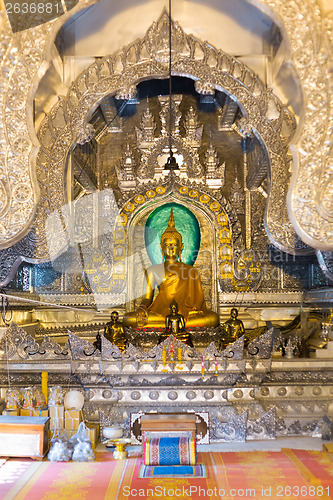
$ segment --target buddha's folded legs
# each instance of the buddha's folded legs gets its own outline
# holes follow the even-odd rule
[[[189,315],[186,321],[186,327],[214,327],[218,325],[219,323],[219,318],[218,314],[213,311],[209,310],[209,311],[202,312],[198,312],[190,311]]]
[[[218,314],[213,311],[197,312],[191,311],[186,321],[186,327],[216,327],[219,323],[219,318]],[[162,316],[157,314],[150,311],[148,317],[148,321],[143,325],[137,325],[136,313],[134,312],[129,313],[124,316],[123,321],[124,326],[136,328],[136,327],[151,328],[165,328],[165,318]]]

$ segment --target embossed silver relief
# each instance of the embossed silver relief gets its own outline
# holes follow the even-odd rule
[[[315,429],[319,422],[328,411],[333,388],[331,372],[320,372],[312,368],[308,371],[302,396],[295,401],[296,390],[304,380],[304,372],[300,371],[305,362],[295,360],[295,366],[293,387],[283,385],[289,372],[283,369],[283,362],[277,364],[273,370],[278,370],[277,382],[270,382],[270,387],[261,387],[260,394],[266,394],[265,390],[269,389],[269,397],[264,400],[254,389],[232,377],[221,380],[214,387],[212,379],[198,386],[197,374],[182,374],[183,379],[173,375],[159,376],[156,385],[156,373],[147,370],[146,361],[141,377],[125,375],[126,364],[118,375],[100,376],[88,361],[91,370],[87,371],[87,360],[75,360],[71,364],[71,385],[79,383],[84,388],[90,399],[84,412],[92,419],[96,420],[96,412],[102,411],[110,417],[109,425],[119,424],[128,426],[129,415],[137,410],[137,404],[146,412],[153,410],[164,412],[192,411],[196,406],[209,413],[213,440],[228,441],[244,440],[244,434],[240,429],[243,423],[244,410],[248,412],[245,434],[245,439],[274,438],[274,406],[278,415],[276,422],[276,435],[314,435]],[[31,367],[35,364],[29,363],[30,372],[11,374],[11,384],[21,386],[40,383],[40,375],[31,372]],[[68,362],[60,370],[58,365],[54,371],[49,363],[49,375],[55,383],[68,384]],[[233,396],[226,397],[217,405],[215,399],[226,385]],[[5,387],[7,383],[7,374],[3,371],[0,384]],[[251,371],[251,360],[248,360],[242,371]],[[118,370],[118,362],[114,361],[108,364]],[[177,399],[172,403],[173,394],[177,394]],[[261,371],[263,367],[256,364],[256,368]],[[266,360],[259,360],[259,364],[266,363]],[[222,428],[216,422],[216,418],[220,421]]]
[[[122,355],[124,359],[133,360],[137,361],[144,358],[145,357],[145,353],[141,351],[130,343],[129,344],[126,348],[125,353]]]
[[[294,172],[290,192],[292,221],[298,233],[306,243],[318,249],[327,251],[332,249],[332,242],[331,235],[332,231],[331,222],[332,215],[331,206],[327,204],[328,195],[330,188],[330,166],[332,156],[329,145],[332,134],[332,115],[329,111],[332,98],[329,87],[326,83],[327,72],[332,60],[332,51],[326,49],[332,42],[332,32],[329,28],[331,20],[322,18],[319,3],[307,1],[301,2],[290,2],[290,9],[284,9],[282,1],[275,1],[270,3],[276,11],[282,9],[282,14],[289,13],[282,18],[293,50],[293,62],[301,78],[305,99],[305,125],[298,140],[299,166]],[[304,19],[304,23],[296,23],[295,20],[300,13]],[[322,22],[327,29],[322,30]]]
[[[244,356],[244,335],[228,346],[221,352],[221,356],[222,356],[227,359],[241,360]],[[261,353],[256,353],[260,356]]]
[[[134,155],[130,148],[129,144],[127,144],[126,149],[123,154],[122,160],[120,166],[116,169],[118,177],[118,183],[120,188],[124,191],[131,190],[135,189],[136,185],[136,167]]]
[[[231,202],[235,209],[238,215],[239,214],[243,214],[245,213],[244,202],[245,200],[244,191],[242,188],[237,176],[236,176],[235,180],[231,188],[230,194],[230,198]]]
[[[101,336],[102,344],[101,361],[108,361],[120,359],[122,356],[122,354],[120,350],[117,346],[113,344],[107,339],[106,339],[103,334],[102,338]]]
[[[266,333],[260,336],[259,338],[252,341],[248,344],[248,353],[252,356],[257,356],[261,358],[270,358],[273,346],[273,328]]]
[[[64,15],[60,18],[23,31],[13,33],[9,25],[5,10],[1,10],[0,15],[0,44],[1,48],[0,67],[1,96],[0,125],[0,140],[8,154],[4,155],[1,162],[2,174],[11,181],[5,185],[6,195],[6,206],[0,216],[0,248],[5,248],[16,243],[27,234],[36,215],[37,195],[38,191],[35,181],[35,171],[31,172],[31,155],[35,155],[36,149],[35,132],[32,127],[31,118],[33,103],[33,96],[38,82],[43,76],[45,72],[39,68],[46,69],[50,61],[51,47],[56,33],[62,25],[73,13]],[[82,0],[75,10],[79,10],[89,4],[89,0]]]
[[[16,323],[12,322],[10,326],[6,330],[4,335],[0,341],[0,359],[31,359],[38,360],[48,358],[55,358],[58,356],[63,359],[69,358],[69,349],[67,344],[62,346],[45,336],[40,346],[33,337],[26,332],[23,328],[19,327]]]
[[[158,21],[153,23],[146,33],[146,47],[150,56],[157,61],[163,63],[168,63],[170,58],[169,35],[169,16],[165,8],[163,11]],[[187,49],[185,35],[182,29],[177,22],[172,21],[171,28],[172,45],[171,48],[171,61],[174,62],[183,51]]]
[[[255,421],[249,419],[247,425],[247,433],[246,438],[247,440],[260,439],[276,439],[276,408],[272,407],[267,413],[263,415]]]
[[[212,147],[211,143],[205,154],[206,174],[206,182],[208,186],[212,189],[219,189],[224,186],[225,163],[220,165],[217,153],[213,146]]]
[[[79,337],[68,330],[69,345],[71,354],[73,360],[86,360],[91,357],[91,358],[95,358],[100,356],[100,351],[98,350],[88,341]]]
[[[213,437],[214,437],[222,441],[229,442],[237,441],[238,442],[245,442],[246,438],[246,433],[248,417],[248,411],[244,411],[240,416],[235,413],[228,415],[216,417],[211,418],[211,430]],[[220,421],[219,417],[220,418],[224,420],[225,421]]]
[[[187,145],[194,150],[196,150],[200,147],[202,140],[203,129],[203,125],[200,125],[197,114],[191,105],[185,117],[184,126],[186,133],[184,140]]]
[[[199,363],[204,356],[206,370],[210,370],[210,375],[213,375],[217,365],[218,371],[229,369],[228,366],[239,367],[243,372],[245,367],[244,350],[244,336],[239,339],[222,351],[218,350],[214,341],[201,353],[176,339],[171,335],[162,343],[148,349],[144,348],[140,349],[130,343],[123,352],[103,336],[101,337],[102,347],[101,353],[93,344],[68,330],[68,341],[63,345],[58,344],[48,337],[44,337],[41,345],[23,329],[12,323],[6,331],[6,335],[0,341],[2,357],[32,359],[57,358],[65,359],[70,358],[77,362],[82,361],[89,362],[89,359],[100,361],[100,369],[103,374],[112,362],[119,363],[120,370],[127,363],[131,363],[136,372],[146,363],[150,364],[154,372],[161,370],[161,363],[163,359],[163,351],[165,351],[165,364],[171,363],[173,369],[178,368],[191,371],[195,362]],[[265,334],[251,343],[251,362],[254,370],[260,363],[260,373],[262,377],[270,369],[269,360],[262,359],[267,357],[269,340],[269,336]],[[152,332],[140,331],[135,333],[140,335],[142,341],[144,334],[151,340]],[[209,329],[204,330],[206,335],[212,335],[216,329]],[[181,361],[177,358],[181,353]],[[196,337],[196,332],[191,333]]]
[[[35,341],[33,337],[27,334],[24,329],[20,328],[17,324],[11,323],[10,327],[7,328],[3,337],[0,342],[0,346],[2,353],[1,359],[8,359],[17,356],[22,359],[27,359],[30,354],[37,354],[39,351],[39,344]]]
[[[329,60],[322,65],[324,50],[330,43],[332,19],[328,16],[323,20],[326,32],[322,33],[321,26],[322,21],[318,3],[306,0],[291,3],[293,8],[286,9],[283,1],[263,0],[271,9],[275,16],[280,17],[288,32],[293,50],[293,60],[300,74],[309,104],[306,113],[306,125],[301,140],[301,167],[298,182],[306,181],[310,177],[312,182],[312,165],[316,166],[321,164],[320,158],[311,155],[311,143],[323,144],[323,151],[326,152],[330,130],[329,121],[324,116],[325,110],[329,109],[327,95],[324,83]],[[302,222],[301,229],[307,234],[311,232],[311,239],[314,235],[314,240],[329,241],[329,226],[323,217],[318,217],[314,207],[315,190],[312,190],[311,203],[294,200],[296,217]],[[37,31],[40,37],[39,50],[35,49],[36,45],[36,29],[35,32],[33,48],[25,55],[25,61],[29,64],[29,68],[37,67],[44,59],[44,48],[43,44],[49,33]],[[14,82],[22,68],[12,72],[13,76],[8,87],[8,110],[11,106],[22,109],[24,97],[15,86]],[[153,49],[154,43],[158,46],[163,43],[156,34],[156,29],[152,28],[152,32],[147,39],[147,47],[150,47],[149,51],[156,59],[165,57],[166,50]],[[322,232],[318,237],[306,222],[306,216],[310,205],[312,224],[312,228],[324,226]],[[2,41],[8,46],[12,42],[8,28],[4,22],[2,26]],[[184,48],[182,31],[177,28],[177,48]],[[284,239],[287,244],[286,248],[292,244],[286,233],[279,230],[280,240]],[[7,224],[2,226],[8,240],[14,235]],[[323,40],[321,50],[318,50],[316,45],[311,40]],[[322,195],[323,201],[318,204],[325,208],[325,188]],[[322,127],[315,126],[319,116],[321,124],[328,124]],[[7,58],[5,64],[13,64],[13,59]],[[80,2],[80,6],[85,6],[85,2]],[[317,93],[312,92],[315,85]],[[16,145],[13,141],[13,152]],[[30,70],[29,79],[33,75]],[[301,19],[297,13],[302,13]],[[16,92],[14,101],[12,95]],[[321,178],[325,179],[325,172]],[[8,50],[6,56],[10,55]],[[326,225],[322,224],[322,220]]]
[[[106,95],[117,91],[116,82],[112,74],[102,77],[102,69],[111,68],[113,64],[107,65],[105,59],[87,68],[87,73],[94,72],[101,79],[96,83],[82,75],[72,86],[65,100],[60,99],[58,103],[42,125],[39,136],[44,149],[54,163],[47,162],[46,167],[52,175],[58,177],[55,185],[62,186],[63,167],[69,149],[85,129],[85,123],[86,117],[92,107]],[[200,76],[200,80],[196,82],[197,90],[208,96],[214,89],[216,85],[224,87],[240,102],[244,105],[251,121],[261,133],[266,144],[270,144],[268,132],[274,137],[274,129],[267,128],[267,120],[260,122],[260,109],[265,110],[264,99],[266,92],[253,74],[247,70],[246,77],[250,89],[256,89],[256,93],[260,98],[260,108],[256,105],[256,101],[251,97],[251,91],[245,90],[244,82],[239,86],[237,79],[228,78],[224,71],[220,69],[219,78],[215,73],[213,81],[209,82],[211,75],[211,69],[207,63],[208,56],[214,56],[223,69],[223,58],[227,58],[231,73],[239,69],[239,63],[228,56],[219,53],[214,49],[191,37],[185,35],[179,26],[173,23],[173,29],[176,29],[179,47],[185,46],[181,40],[186,40],[187,45],[190,49],[189,57],[177,51],[177,57],[174,63],[174,72],[194,76]],[[163,39],[160,35],[158,24],[162,25],[167,22],[167,17],[165,12],[157,24],[153,25],[147,33],[144,40],[152,59],[149,63],[144,59],[138,42],[134,43],[124,51],[125,55],[123,77],[124,87],[121,94],[128,94],[133,86],[133,64],[128,69],[126,58],[132,46],[137,50],[139,60],[134,82],[145,76],[162,74],[166,73],[166,65],[162,68],[150,64],[155,58],[164,60],[163,54],[167,47],[162,50]],[[42,236],[39,242],[39,255],[47,255],[43,235],[44,219],[47,213],[43,207],[39,210],[36,220],[36,225],[39,229],[38,234]],[[45,197],[45,208],[57,209],[63,202],[61,190],[56,189],[51,198]],[[53,126],[58,116],[67,116],[70,120],[63,129]],[[202,51],[202,61],[197,60],[193,60],[195,47],[200,47]],[[47,128],[52,128],[52,134],[55,138],[53,144],[47,143]],[[190,176],[199,176],[198,164]],[[37,162],[37,176],[40,169],[39,165],[41,156]],[[156,42],[159,48],[155,50],[152,44]],[[203,73],[203,62],[206,66]],[[112,58],[116,59],[118,53]],[[252,76],[253,82],[249,82]],[[274,160],[272,164],[274,169]]]
[[[155,136],[156,124],[153,116],[148,107],[143,114],[141,120],[141,128],[135,127],[137,147],[142,151],[143,151],[149,148],[153,144],[155,140]]]
[[[206,347],[202,353],[203,358],[206,359],[214,360],[216,356],[220,355],[219,354],[218,349],[215,343],[216,342],[211,342],[208,347]]]

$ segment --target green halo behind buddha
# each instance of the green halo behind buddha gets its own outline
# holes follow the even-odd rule
[[[164,262],[149,267],[145,273],[143,299],[137,310],[124,316],[124,325],[135,327],[156,327],[160,328],[165,326],[165,317],[169,314],[171,301],[175,301],[178,305],[178,311],[184,317],[187,327],[213,327],[218,325],[219,317],[214,311],[207,309],[204,297],[199,271],[195,267],[181,262],[181,254],[183,247],[182,237],[175,227],[172,207],[168,223],[168,225],[161,237],[161,248]],[[154,298],[154,291],[157,287],[159,291],[158,295]]]

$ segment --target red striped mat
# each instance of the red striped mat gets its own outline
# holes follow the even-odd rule
[[[228,452],[198,453],[198,462],[207,465],[207,478],[139,478],[139,472],[142,461],[141,455],[132,456],[126,460],[114,460],[111,453],[96,453],[96,461],[91,463],[58,463],[10,460],[0,467],[0,499],[5,500],[101,500],[145,498],[154,499],[170,499],[188,498],[192,500],[227,498],[233,500],[248,498],[261,499],[288,499],[299,498],[303,500],[324,499],[333,499],[333,465],[332,456],[325,452],[319,452],[287,449],[280,452]]]

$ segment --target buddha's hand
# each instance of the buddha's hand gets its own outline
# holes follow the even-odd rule
[[[144,326],[148,321],[148,312],[147,307],[146,307],[142,305],[137,309],[136,316],[138,326]]]

